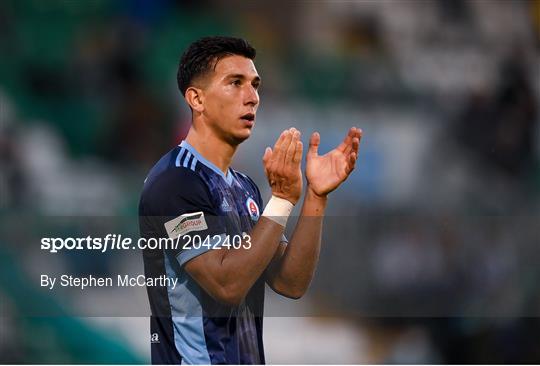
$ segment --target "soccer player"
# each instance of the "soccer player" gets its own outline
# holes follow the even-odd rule
[[[353,127],[339,146],[325,155],[318,155],[319,134],[312,134],[306,160],[307,187],[299,219],[289,242],[283,235],[288,216],[301,197],[303,187],[301,165],[303,148],[299,132],[294,127],[282,132],[273,148],[267,147],[262,162],[273,194],[265,206],[257,186],[248,176],[231,168],[231,162],[239,144],[249,138],[254,127],[259,100],[258,90],[261,80],[254,65],[255,51],[245,40],[227,37],[207,37],[194,42],[182,55],[177,76],[179,89],[192,111],[192,125],[186,139],[160,159],[150,172],[145,182],[139,205],[140,227],[142,237],[181,239],[179,247],[143,251],[146,277],[168,276],[179,278],[177,287],[147,287],[151,310],[151,350],[152,364],[261,364],[265,362],[262,339],[263,304],[265,283],[282,296],[297,299],[305,293],[313,276],[320,252],[322,223],[328,194],[339,186],[354,169],[362,131]]]

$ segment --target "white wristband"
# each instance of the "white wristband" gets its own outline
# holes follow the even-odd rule
[[[262,216],[266,217],[285,227],[289,216],[294,206],[290,201],[274,196],[272,196],[265,208],[262,214]]]

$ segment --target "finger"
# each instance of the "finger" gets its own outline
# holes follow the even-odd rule
[[[362,130],[357,128],[356,131],[355,135],[352,140],[351,149],[349,152],[355,152],[358,156],[358,152],[360,143],[362,136]]]
[[[348,143],[344,151],[342,152],[347,155],[354,151],[354,141],[355,139],[359,139],[361,130],[357,128],[354,127],[350,130],[353,132],[348,135]]]
[[[358,153],[360,141],[359,138],[355,137],[354,137],[352,141],[350,149],[349,148],[348,154],[353,153],[359,154]]]
[[[297,141],[296,143],[296,147],[294,156],[293,160],[296,165],[300,164],[302,158],[303,150],[303,144],[301,141]]]
[[[362,138],[363,134],[363,130],[359,128],[356,128],[356,132],[355,137],[358,138],[359,142]]]
[[[362,130],[356,127],[350,144],[345,150],[344,153],[347,155],[354,151],[358,153],[358,149],[359,145],[362,135]]]
[[[298,139],[300,139],[300,131],[293,127],[292,126],[289,130],[289,131],[294,140],[295,136]],[[292,139],[291,141],[291,145],[293,143]],[[294,144],[296,145],[295,142]]]
[[[265,173],[268,178],[270,178],[270,167],[272,163],[272,156],[273,152],[271,148],[269,147],[268,146],[265,150],[265,152],[262,159],[263,161],[263,165]]]
[[[264,170],[268,180],[270,186],[273,186],[275,179],[271,169],[270,170],[272,163],[272,158],[273,152],[271,148],[267,147],[263,156],[263,160]]]
[[[279,156],[276,157],[277,161],[284,166],[285,163],[286,165],[286,160],[289,147],[291,143],[293,136],[288,129],[286,132],[285,130],[285,136],[283,142],[280,146]]]
[[[352,127],[348,132],[341,144],[337,147],[337,150],[342,152],[347,153],[347,149],[350,147],[352,140],[356,133],[356,131],[355,127]]]
[[[318,149],[320,142],[320,136],[318,132],[314,132],[311,136],[309,144],[308,155],[313,157],[318,156]]]
[[[289,147],[288,148],[286,156],[285,161],[286,164],[291,165],[293,164],[295,153],[298,140],[299,142],[300,136],[300,132],[295,129],[294,130]]]
[[[354,170],[357,158],[357,154],[353,152],[349,155],[348,162],[346,169],[346,171],[347,175],[351,173]]]
[[[272,150],[270,147],[266,147],[264,154],[262,159],[263,161],[264,166],[266,167],[271,159],[272,155]]]
[[[288,135],[290,135],[289,130],[284,130],[286,131],[283,131],[275,145],[274,148],[273,153],[274,151],[272,162],[275,164],[279,164],[284,158],[284,152],[283,148],[286,143],[286,147],[288,147],[288,145],[286,141]]]
[[[281,145],[282,144],[285,137],[285,133],[288,131],[286,130],[282,132],[278,138],[274,146],[274,152],[278,150]]]

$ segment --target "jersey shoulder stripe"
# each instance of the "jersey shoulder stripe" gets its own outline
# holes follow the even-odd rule
[[[179,146],[179,150],[177,156],[176,155],[175,166],[178,167],[182,167],[187,168],[193,171],[195,171],[198,161],[196,157],[187,149],[185,147]]]

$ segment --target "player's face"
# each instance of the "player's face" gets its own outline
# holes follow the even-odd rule
[[[250,136],[254,124],[259,101],[258,88],[260,84],[260,78],[252,61],[242,56],[235,55],[222,58],[217,64],[209,82],[204,91],[204,109],[203,113],[211,128],[225,140],[234,145],[239,144]]]

